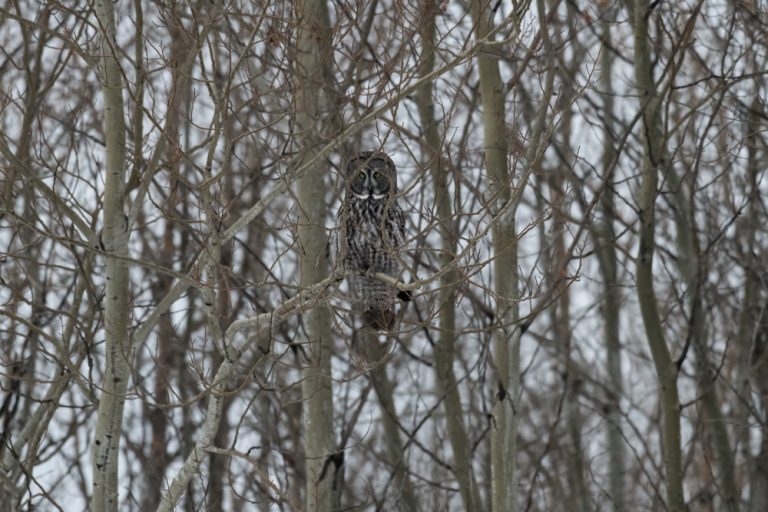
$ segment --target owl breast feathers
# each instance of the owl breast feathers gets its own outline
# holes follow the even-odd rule
[[[399,272],[399,252],[405,241],[405,218],[396,200],[397,185],[396,168],[391,159],[383,152],[362,152],[349,161],[346,171],[346,191],[345,200],[339,212],[343,232],[340,256],[355,300],[360,307],[365,325],[376,330],[390,330],[395,323],[394,302],[398,289],[372,275],[376,273],[383,273],[397,279]]]

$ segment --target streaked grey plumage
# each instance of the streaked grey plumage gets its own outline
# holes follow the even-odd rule
[[[342,238],[341,255],[345,271],[350,280],[350,287],[361,308],[365,324],[376,330],[390,330],[395,323],[394,300],[398,292],[396,288],[371,275],[378,272],[397,278],[399,273],[398,253],[405,241],[405,217],[396,200],[397,185],[396,166],[384,152],[362,152],[348,162],[346,173],[346,197],[339,214],[344,232]]]

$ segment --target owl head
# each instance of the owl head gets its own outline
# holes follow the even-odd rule
[[[372,200],[383,200],[397,193],[396,168],[392,160],[385,153],[377,151],[367,151],[360,153],[349,161],[347,168],[347,176],[348,190],[359,199]]]

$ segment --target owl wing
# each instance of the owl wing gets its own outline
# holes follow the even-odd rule
[[[405,216],[401,208],[400,209],[398,205],[394,212],[395,216],[396,228],[396,237],[395,244],[396,242],[396,247],[401,248],[405,245],[406,235],[405,228],[406,230],[406,221]]]
[[[337,226],[333,229],[331,231],[329,243],[329,248],[333,253],[334,268],[343,270],[345,256],[347,252],[346,235],[346,213],[344,205],[342,204],[337,213]]]
[[[405,244],[406,237],[405,230],[405,225],[406,221],[404,213],[395,201],[386,212],[386,227],[384,235],[385,244],[391,249],[401,249]]]
[[[408,267],[403,260],[403,254],[401,250],[406,244],[406,221],[404,212],[396,205],[392,213],[395,226],[394,227],[394,245],[398,250],[397,258],[403,266]],[[397,297],[404,302],[410,302],[413,294],[407,290],[397,290]]]

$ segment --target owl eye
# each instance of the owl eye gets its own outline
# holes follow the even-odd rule
[[[363,179],[365,178],[365,174],[364,172],[360,172],[358,176],[359,176],[359,178]]]
[[[377,171],[374,172],[374,177],[377,178],[379,178],[381,175],[381,173]]]

